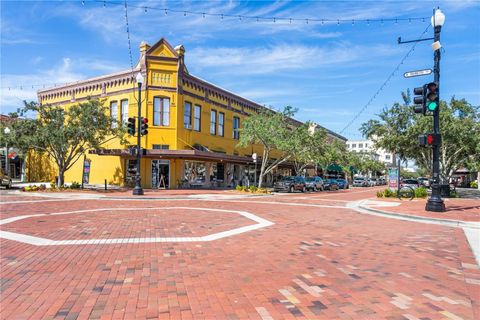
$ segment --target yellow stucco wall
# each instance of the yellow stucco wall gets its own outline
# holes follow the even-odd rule
[[[238,101],[225,97],[230,93],[207,95],[205,87],[180,83],[178,74],[182,64],[183,47],[174,50],[166,41],[162,40],[151,48],[145,44],[141,44],[141,58],[139,64],[149,89],[142,91],[142,116],[149,119],[149,133],[141,139],[143,148],[152,149],[154,145],[169,145],[170,150],[192,149],[192,145],[199,144],[207,147],[212,151],[224,152],[230,154],[250,156],[254,152],[261,154],[262,150],[260,145],[242,149],[237,147],[238,140],[233,139],[233,117],[239,117],[241,128],[245,119],[252,110],[244,110]],[[67,108],[73,104],[81,102],[90,96],[103,98],[106,106],[110,106],[112,101],[118,101],[118,121],[121,116],[121,100],[128,100],[128,117],[137,116],[137,95],[136,83],[133,79],[137,72],[131,73],[125,72],[87,80],[72,85],[38,92],[42,104],[60,104]],[[91,161],[90,184],[103,184],[106,178],[108,184],[124,185],[126,166],[126,158],[117,156],[105,156],[86,154]],[[153,102],[155,97],[170,98],[170,113],[169,126],[153,126]],[[184,110],[185,102],[192,103],[192,128],[193,126],[193,105],[201,105],[201,132],[184,128]],[[210,110],[225,113],[224,136],[210,134]],[[65,182],[82,182],[83,156],[65,173]],[[174,187],[181,178],[183,161],[170,159],[170,185]],[[142,159],[141,164],[142,186],[148,189],[151,185],[151,167],[152,163],[150,159]],[[106,149],[125,149],[115,138],[102,146]],[[136,145],[136,137],[130,137],[128,145]],[[218,88],[218,92],[225,92]]]

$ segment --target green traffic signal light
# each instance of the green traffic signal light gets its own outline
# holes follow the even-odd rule
[[[433,111],[432,112],[436,110],[438,106],[436,101],[431,101],[433,102],[429,102],[427,107],[429,111]]]

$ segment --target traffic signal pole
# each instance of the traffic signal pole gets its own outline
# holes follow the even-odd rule
[[[140,162],[141,160],[141,120],[142,122],[141,115],[141,90],[142,82],[138,82],[138,105],[137,128],[137,160],[136,167],[135,182],[135,186],[133,190],[133,195],[142,195],[144,194],[143,190],[141,186]]]
[[[445,204],[441,197],[440,182],[440,156],[441,138],[439,141],[433,145],[433,158],[432,175],[433,181],[431,187],[432,192],[430,197],[427,202],[425,209],[428,211],[441,212],[445,212]],[[440,49],[434,50],[434,81],[437,85],[437,98],[438,104],[433,114],[433,128],[434,134],[440,135],[440,102],[439,91],[440,87],[439,83],[440,75]],[[441,26],[434,26],[434,42],[440,41]],[[434,16],[435,18],[435,11]]]

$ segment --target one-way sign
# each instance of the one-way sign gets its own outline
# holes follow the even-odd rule
[[[404,73],[404,77],[406,78],[419,76],[428,75],[432,73],[432,69],[426,69],[422,70],[412,71],[406,72]]]

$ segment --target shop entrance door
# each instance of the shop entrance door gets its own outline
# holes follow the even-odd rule
[[[163,188],[169,188],[170,172],[169,168],[170,164],[170,160],[152,160],[152,182],[151,184],[152,188],[162,189]]]

